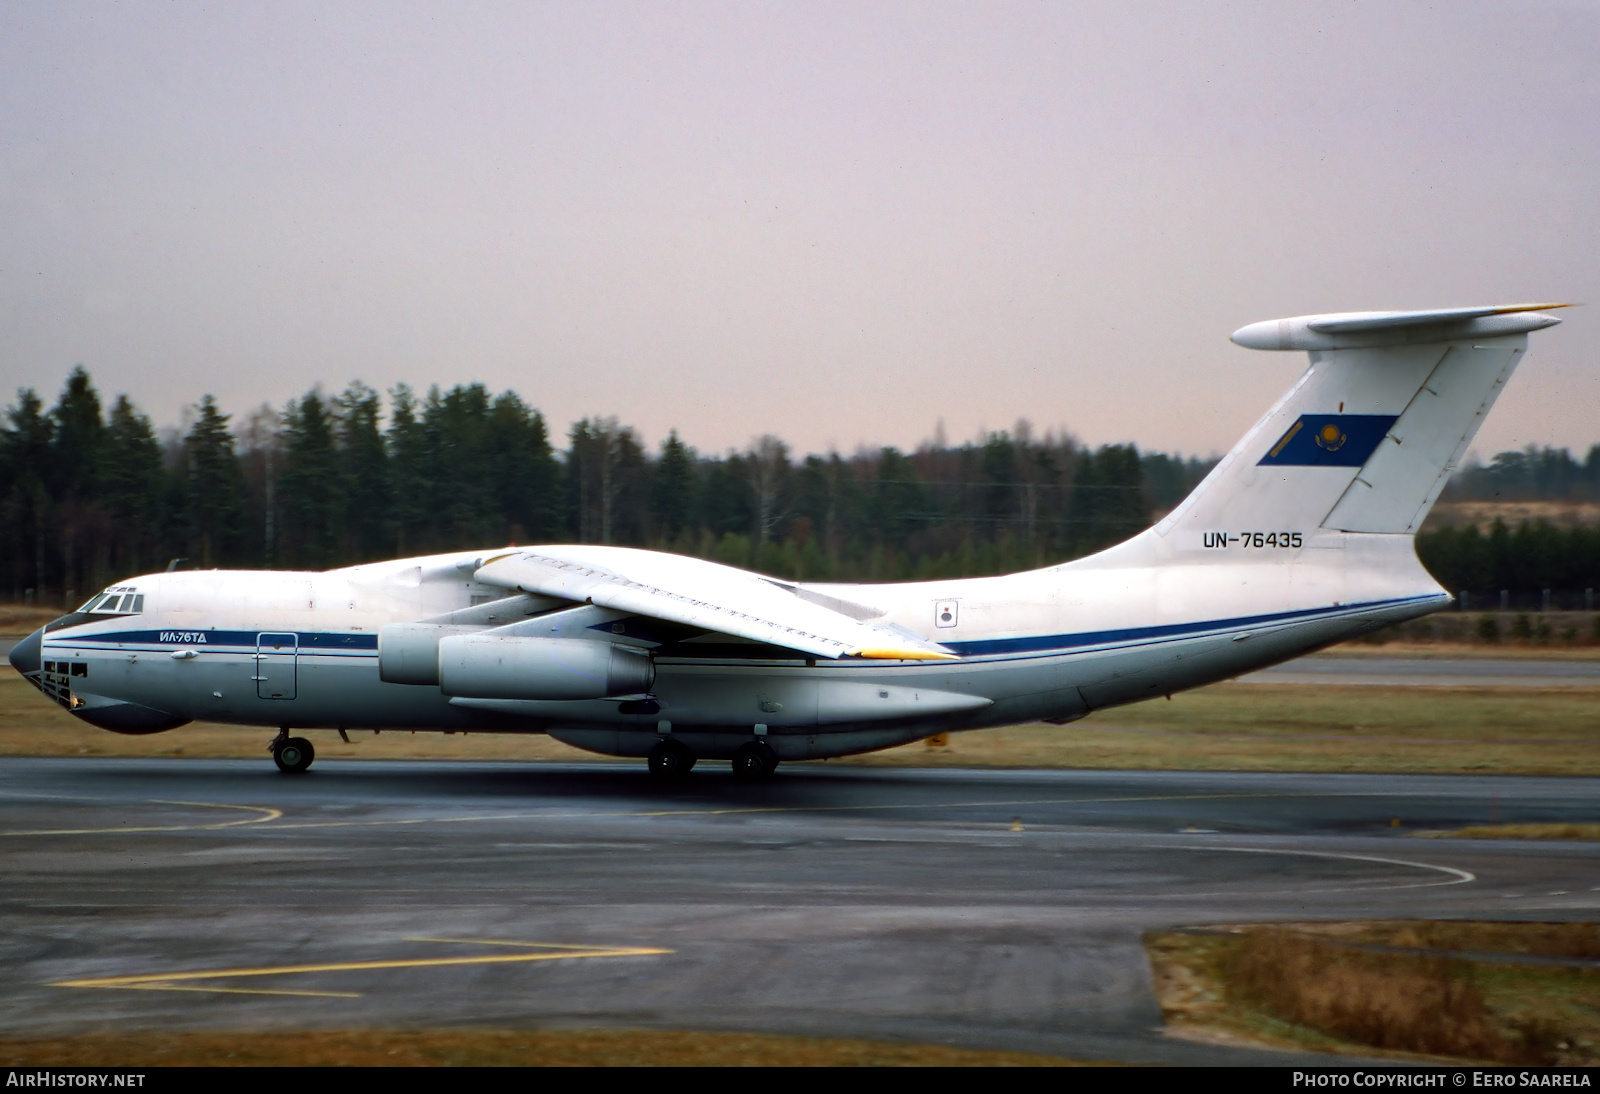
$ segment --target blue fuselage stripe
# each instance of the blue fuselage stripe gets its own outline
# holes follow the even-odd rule
[[[1031,636],[963,642],[949,641],[942,643],[955,652],[966,657],[1000,654],[1058,651],[1196,635],[1214,631],[1298,621],[1404,604],[1436,600],[1435,596],[1422,596],[1304,610],[1264,614],[1190,623],[1129,628],[1072,634]]]
[[[1185,623],[1086,632],[965,641],[945,641],[945,646],[962,657],[1063,653],[1091,648],[1176,639],[1232,629],[1291,623],[1440,599],[1437,594]],[[45,638],[48,645],[140,647],[158,652],[169,649],[201,647],[221,653],[256,652],[259,634],[282,635],[294,632],[141,630],[137,631],[103,631],[92,634],[53,633]],[[273,650],[278,656],[297,651],[300,655],[374,657],[378,646],[377,634],[302,632],[295,634],[299,646]],[[676,661],[684,658],[680,652],[672,657]]]
[[[160,648],[195,647],[201,646],[256,650],[260,634],[269,637],[266,648],[272,649],[270,638],[295,634],[299,653],[336,653],[360,650],[377,651],[378,635],[317,632],[283,632],[163,629],[131,631],[105,631],[89,634],[55,632],[45,637],[51,643],[138,645]],[[287,654],[297,648],[286,646],[273,652]]]

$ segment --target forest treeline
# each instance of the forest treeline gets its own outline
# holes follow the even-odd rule
[[[194,407],[187,428],[162,432],[124,395],[106,407],[87,372],[78,368],[52,407],[33,390],[21,390],[0,428],[0,594],[45,600],[95,589],[119,576],[159,569],[180,556],[199,566],[325,569],[355,562],[512,543],[575,542],[666,548],[795,579],[886,580],[1004,572],[1078,557],[1129,536],[1179,501],[1208,471],[1212,462],[1139,452],[1129,445],[1082,448],[1068,436],[1035,436],[1025,422],[967,444],[799,456],[771,434],[723,455],[700,454],[673,433],[653,451],[615,418],[588,418],[571,425],[559,450],[542,415],[513,391],[492,395],[481,383],[417,392],[401,384],[385,396],[357,381],[335,396],[315,391],[236,421],[206,395]]]
[[[1513,597],[1519,609],[1542,603],[1545,589],[1552,593],[1550,607],[1566,609],[1593,606],[1593,597],[1584,591],[1600,589],[1600,526],[1562,528],[1543,521],[1522,521],[1513,526],[1497,519],[1486,533],[1471,523],[1427,531],[1417,537],[1418,556],[1431,573],[1452,593],[1468,592],[1467,607],[1486,608],[1494,606],[1502,590]]]
[[[1459,470],[1449,485],[1445,500],[1468,501],[1600,501],[1600,444],[1592,445],[1581,463],[1567,449],[1533,446],[1499,453],[1487,464],[1472,461]]]
[[[1423,531],[1417,539],[1419,556],[1434,576],[1453,593],[1467,592],[1466,605],[1481,608],[1496,606],[1505,594],[1519,607],[1543,606],[1549,589],[1551,607],[1577,608],[1594,602],[1586,590],[1600,589],[1600,526],[1559,527],[1547,521],[1524,520],[1512,525],[1497,519],[1485,530],[1471,523]],[[1566,449],[1531,446],[1497,454],[1488,463],[1470,462],[1456,473],[1442,497],[1443,501],[1600,502],[1600,445],[1592,445],[1581,462]]]
[[[106,406],[85,369],[74,369],[53,407],[25,388],[0,423],[0,595],[48,602],[87,593],[121,576],[163,568],[175,557],[199,566],[323,569],[362,561],[513,543],[574,542],[644,546],[677,551],[795,579],[883,581],[1006,572],[1076,558],[1128,537],[1180,502],[1216,462],[1110,445],[1091,450],[1060,434],[1035,435],[1026,422],[960,445],[929,441],[910,453],[893,448],[798,456],[773,434],[721,455],[698,453],[674,433],[653,450],[616,418],[588,418],[573,424],[557,445],[543,416],[513,391],[493,395],[480,383],[419,392],[400,384],[385,396],[357,381],[335,396],[316,391],[235,420],[204,395],[182,429],[161,431],[124,395]],[[1424,559],[1449,588],[1572,589],[1600,585],[1600,545],[1591,529],[1565,531],[1532,525],[1488,533],[1451,529],[1418,537]],[[1461,497],[1600,496],[1599,445],[1581,465],[1561,449],[1500,454],[1490,466],[1465,468],[1450,489]]]
[[[1471,523],[1423,531],[1417,539],[1419,557],[1438,580],[1453,593],[1467,593],[1466,604],[1481,608],[1496,605],[1504,594],[1520,607],[1544,606],[1547,589],[1552,607],[1576,608],[1594,602],[1585,591],[1600,588],[1600,526],[1559,527],[1547,521],[1524,520],[1512,525],[1497,519],[1485,530]],[[1442,501],[1569,502],[1600,502],[1600,445],[1592,445],[1581,462],[1566,449],[1532,446],[1496,454],[1489,463],[1471,462],[1456,473],[1442,497]]]

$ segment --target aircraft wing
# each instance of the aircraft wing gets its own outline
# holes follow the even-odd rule
[[[543,547],[512,551],[488,560],[473,576],[482,583],[604,607],[776,645],[827,658],[854,657],[915,660],[947,659],[956,656],[942,646],[891,629],[874,626],[798,597],[784,587],[748,571],[688,557],[630,548],[587,547]]]

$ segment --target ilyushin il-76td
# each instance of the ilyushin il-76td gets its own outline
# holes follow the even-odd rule
[[[1092,711],[1201,686],[1443,608],[1451,599],[1418,562],[1413,537],[1525,351],[1528,333],[1559,323],[1538,304],[1412,312],[1338,313],[1253,323],[1232,335],[1245,348],[1308,351],[1310,366],[1175,511],[1130,540],[1070,563],[1004,576],[871,585],[796,583],[677,555],[609,546],[553,545],[466,551],[316,572],[176,571],[126,578],[14,647],[10,663],[77,718],[116,733],[153,734],[196,720],[278,730],[271,752],[283,772],[305,772],[315,753],[300,731],[373,729],[542,733],[592,753],[647,758],[651,773],[681,777],[700,759],[728,759],[739,777],[769,777],[781,761],[841,757],[944,733],[1026,722],[1070,723]]]

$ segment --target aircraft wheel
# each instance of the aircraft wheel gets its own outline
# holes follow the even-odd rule
[[[648,766],[651,774],[661,779],[680,779],[686,777],[694,766],[696,758],[691,750],[681,742],[666,740],[657,744],[648,755]]]
[[[295,774],[304,773],[311,765],[315,757],[314,749],[310,741],[303,738],[293,737],[285,740],[274,749],[273,756],[279,770],[286,774]]]
[[[761,780],[773,776],[778,764],[778,757],[769,746],[761,742],[751,742],[739,747],[732,760],[732,766],[735,777],[747,781]]]

